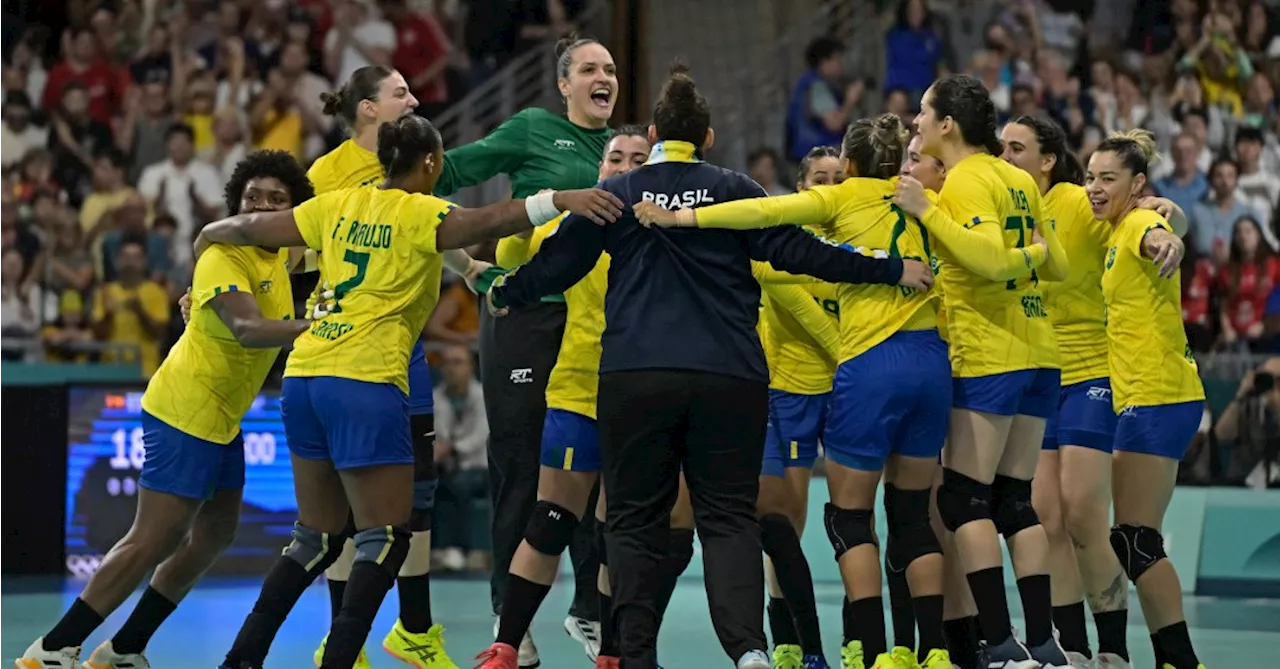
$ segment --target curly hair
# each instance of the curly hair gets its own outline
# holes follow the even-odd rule
[[[236,165],[235,169],[225,188],[224,199],[229,215],[234,215],[239,213],[242,196],[249,181],[256,178],[269,177],[278,179],[288,190],[292,206],[296,206],[315,196],[314,188],[307,176],[306,172],[293,156],[286,151],[274,150],[259,150],[248,155]]]

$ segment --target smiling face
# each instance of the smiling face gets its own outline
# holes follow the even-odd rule
[[[938,118],[937,113],[933,105],[934,97],[934,91],[932,87],[924,94],[921,103],[921,110],[914,119],[914,123],[920,143],[919,150],[921,154],[936,156],[938,151],[951,129],[953,122],[950,118]]]
[[[921,182],[924,188],[938,192],[942,189],[945,179],[945,168],[939,159],[921,153],[920,148],[922,141],[918,134],[911,139],[906,153],[907,158],[902,167],[902,176],[910,176]]]
[[[651,146],[646,138],[634,135],[619,135],[612,138],[606,147],[605,156],[600,166],[599,177],[602,180],[628,172],[644,164],[648,158]]]
[[[618,83],[614,61],[609,51],[598,43],[587,43],[574,48],[571,53],[567,76],[562,76],[558,82],[558,88],[568,107],[571,119],[577,119],[579,123],[589,123],[592,127],[605,125],[612,115],[617,98]]]
[[[1124,211],[1129,207],[1131,202],[1142,193],[1146,185],[1146,175],[1135,175],[1129,168],[1125,167],[1119,155],[1113,151],[1095,151],[1089,161],[1085,182],[1086,192],[1089,198],[1092,211],[1096,219],[1117,222]]]
[[[1037,136],[1032,128],[1018,123],[1009,123],[1004,128],[1001,134],[1001,138],[1004,144],[1004,151],[1001,158],[1007,162],[1027,172],[1037,178],[1048,174],[1052,169],[1055,156],[1042,154]]]

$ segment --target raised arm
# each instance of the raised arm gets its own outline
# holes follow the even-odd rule
[[[496,309],[517,308],[538,302],[542,296],[561,293],[576,284],[592,270],[604,249],[604,229],[577,215],[568,217],[561,223],[558,233],[547,238],[540,250],[530,261],[495,280],[489,292],[489,302]]]
[[[582,223],[601,225],[615,221],[621,215],[622,203],[611,193],[597,188],[539,194],[527,199],[511,200],[473,209],[453,207],[437,227],[436,248],[443,252],[448,249],[458,249],[482,242],[501,238],[545,224],[558,217],[561,211],[568,211],[586,218]]]
[[[752,261],[752,274],[762,286],[767,283],[776,285],[813,283],[814,278],[810,276],[785,272],[774,269],[768,262]]]
[[[306,243],[294,218],[294,209],[281,211],[241,214],[210,223],[201,230],[195,242],[194,253],[197,259],[212,243],[220,243],[235,246],[260,246],[274,248],[300,246],[305,246]]]
[[[846,246],[839,246],[821,239],[806,230],[791,225],[763,230],[748,231],[748,251],[753,259],[770,262],[774,268],[795,274],[805,274],[832,283],[877,284],[893,285],[903,281],[910,282],[911,287],[927,289],[928,285],[916,285],[919,276],[914,265],[911,275],[905,275],[903,260],[895,258],[876,258],[865,256]],[[921,267],[928,273],[928,267],[915,261],[910,262]],[[928,284],[932,284],[932,276],[929,272]]]
[[[658,225],[662,227],[690,227],[744,230],[766,228],[790,224],[826,226],[835,216],[827,188],[819,187],[796,193],[773,197],[757,197],[737,200],[695,209],[683,209],[668,211],[651,202],[638,203],[634,207],[638,220],[645,225]]]
[[[529,111],[524,111],[513,116],[481,140],[446,151],[443,170],[435,186],[435,194],[442,196],[450,195],[463,188],[479,184],[499,174],[508,174],[516,170],[527,160],[529,137]]]

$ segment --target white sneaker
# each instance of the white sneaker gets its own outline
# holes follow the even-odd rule
[[[534,669],[540,666],[540,657],[530,631],[526,630],[518,649],[518,664],[521,669]],[[500,620],[495,620],[493,631],[495,639],[498,635]]]
[[[464,570],[466,566],[466,558],[461,549],[455,547],[442,549],[439,555],[441,566],[444,570],[456,572]]]
[[[147,659],[141,654],[122,654],[116,653],[111,640],[107,640],[94,650],[89,659],[84,662],[81,669],[150,669],[150,665]]]
[[[1068,651],[1066,653],[1071,669],[1095,669],[1096,666],[1093,659],[1087,657],[1080,653]]]
[[[80,647],[66,647],[56,651],[45,651],[43,645],[43,636],[31,644],[22,657],[15,660],[15,669],[80,669],[79,655],[81,651]]]
[[[601,632],[600,623],[587,620],[576,616],[570,615],[565,618],[564,623],[565,630],[569,636],[582,645],[587,656],[593,663],[598,659],[601,641]]]
[[[749,651],[740,658],[736,665],[737,669],[772,669],[772,664],[768,656],[765,652],[758,650]]]
[[[1115,654],[1109,653],[1098,653],[1095,660],[1097,669],[1132,669],[1132,665],[1121,657]]]

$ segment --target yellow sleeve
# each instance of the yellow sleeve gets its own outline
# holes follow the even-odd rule
[[[431,195],[421,194],[412,194],[410,205],[410,220],[420,222],[410,228],[413,246],[418,250],[425,253],[437,253],[436,239],[439,225],[456,206],[448,201]]]
[[[172,313],[168,301],[168,293],[163,288],[156,284],[145,285],[140,294],[141,305],[151,320],[161,323],[169,323]]]
[[[961,172],[950,175],[944,185],[939,205],[930,207],[920,219],[930,233],[948,249],[955,260],[971,271],[990,280],[1001,281],[1029,276],[1032,271],[1045,261],[1045,251],[1038,247],[1024,249],[1006,248],[1003,236],[1003,223],[984,184]],[[962,214],[965,221],[963,225],[957,221]]]
[[[191,291],[192,310],[200,308],[216,296],[229,292],[247,292],[251,297],[254,293],[248,265],[242,252],[236,247],[220,244],[213,244],[199,258],[194,269]]]
[[[815,301],[811,295],[799,286],[768,283],[761,283],[762,289],[778,306],[788,311],[814,340],[820,345],[833,361],[839,361],[840,334],[832,319]]]
[[[816,225],[826,227],[835,216],[833,192],[831,186],[819,186],[801,192],[780,196],[745,199],[713,205],[696,209],[697,227],[702,228],[714,228],[744,230],[764,228],[790,224],[805,226]]]
[[[805,284],[815,282],[813,276],[793,274],[774,269],[768,262],[752,261],[752,273],[754,278],[763,286],[767,284],[783,285],[788,284]]]
[[[1069,270],[1069,262],[1065,249],[1060,240],[1056,235],[1056,222],[1050,217],[1043,205],[1043,199],[1039,193],[1033,192],[1030,197],[1033,210],[1038,213],[1037,228],[1044,240],[1048,250],[1047,256],[1044,260],[1039,272],[1041,278],[1053,281],[1062,281],[1067,278]],[[1032,248],[1027,251],[1040,251],[1040,248]]]
[[[293,209],[294,219],[300,233],[309,248],[321,251],[323,238],[329,223],[334,222],[338,219],[338,209],[345,191],[334,191],[323,195],[319,195],[299,205]]]
[[[567,215],[567,212],[548,224],[534,228],[530,234],[526,236],[515,235],[503,238],[499,240],[495,254],[495,259],[498,266],[507,269],[511,269],[527,262],[534,256],[547,236],[556,230]]]
[[[101,289],[95,292],[93,309],[92,310],[92,322],[99,322],[103,320],[105,316],[105,295],[107,291],[111,290],[111,285],[104,285]]]
[[[1164,230],[1173,234],[1170,225],[1167,220],[1152,210],[1135,210],[1126,217],[1124,224],[1128,225],[1129,229],[1125,231],[1126,236],[1125,245],[1131,245],[1134,253],[1140,258],[1146,258],[1143,249],[1143,243],[1148,233],[1156,229]]]

